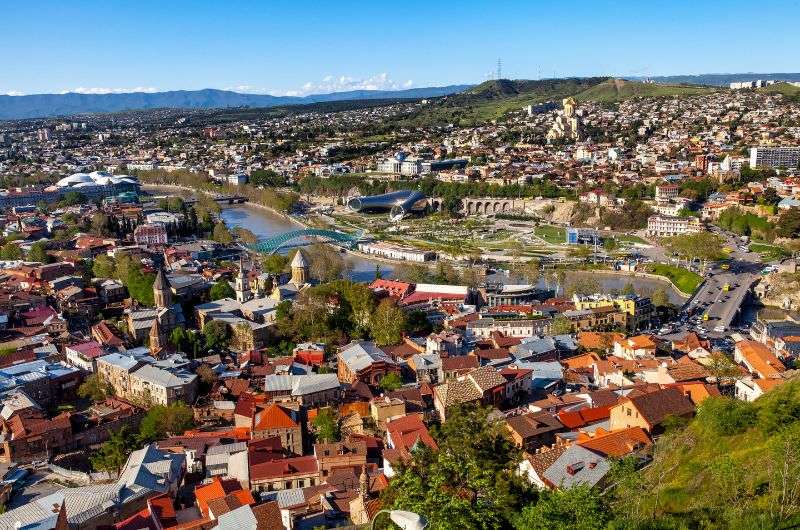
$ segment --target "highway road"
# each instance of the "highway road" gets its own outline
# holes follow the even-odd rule
[[[726,238],[728,247],[735,250],[729,254],[729,269],[725,270],[715,267],[707,272],[705,282],[684,307],[683,313],[691,317],[686,327],[694,328],[712,338],[720,338],[730,334],[730,328],[738,313],[752,286],[759,277],[763,264],[759,254],[739,250],[738,245],[742,243],[734,236],[730,234],[718,233]],[[723,290],[727,283],[729,291]],[[707,314],[708,320],[702,318]]]

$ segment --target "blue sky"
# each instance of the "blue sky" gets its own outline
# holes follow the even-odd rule
[[[494,69],[499,56],[503,60],[503,77],[524,78],[600,75],[624,76],[724,72],[800,72],[796,22],[800,19],[800,1],[628,1],[598,0],[576,1],[372,1],[321,0],[314,2],[272,0],[252,1],[158,1],[4,0],[0,6],[0,32],[3,50],[0,65],[0,93],[38,93],[225,88],[248,92],[283,94],[319,93],[358,88],[398,88],[480,82]]]

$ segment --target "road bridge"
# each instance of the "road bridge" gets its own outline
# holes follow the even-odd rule
[[[363,237],[362,233],[352,234],[331,230],[312,228],[289,231],[247,246],[248,249],[265,254],[273,254],[282,248],[289,246],[293,242],[317,238],[329,243],[350,248],[354,247]]]

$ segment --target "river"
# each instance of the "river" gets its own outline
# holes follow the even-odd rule
[[[272,237],[281,233],[302,228],[302,226],[282,216],[258,207],[247,205],[238,205],[222,208],[221,217],[230,228],[237,226],[250,230],[260,239]],[[668,282],[648,278],[623,275],[585,273],[581,271],[575,271],[570,274],[588,274],[598,281],[604,290],[622,290],[627,283],[631,283],[637,291],[651,292],[660,287],[665,288],[672,303],[680,306],[685,300]],[[374,279],[377,264],[384,278],[391,278],[394,271],[393,265],[385,262],[380,262],[352,254],[345,254],[344,259],[351,265],[351,280],[363,282],[368,282]],[[493,279],[507,283],[514,280],[507,278],[502,279],[497,276]]]
[[[230,229],[237,226],[250,230],[260,239],[269,238],[288,231],[302,229],[301,225],[268,210],[253,206],[245,205],[237,205],[223,208],[220,216]],[[380,267],[382,277],[391,278],[394,270],[393,264],[371,260],[366,258],[351,254],[342,255],[351,269],[350,278],[355,281],[362,282],[372,281],[375,277],[376,265]]]

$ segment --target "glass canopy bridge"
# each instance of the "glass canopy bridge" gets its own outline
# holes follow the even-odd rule
[[[254,244],[245,245],[248,249],[268,255],[273,254],[282,248],[297,246],[308,243],[309,238],[316,238],[335,245],[351,248],[355,247],[358,242],[363,239],[363,232],[352,234],[331,230],[312,228],[306,228],[282,233],[267,239],[261,240]]]

